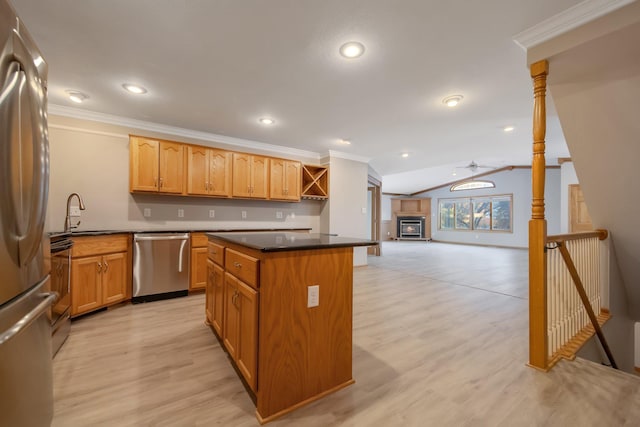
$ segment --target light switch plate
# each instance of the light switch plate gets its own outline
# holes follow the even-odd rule
[[[151,209],[149,208],[144,208],[143,212],[143,216],[146,217],[151,217]]]
[[[367,209],[366,207],[362,207],[361,210],[362,214],[366,214],[367,213]]]
[[[209,218],[214,218],[215,216],[215,210],[211,209],[210,211],[209,209]]]
[[[247,217],[247,211],[242,211],[241,214],[242,219],[246,219]]]
[[[319,306],[319,285],[308,286],[308,302],[307,307],[310,308]]]
[[[277,211],[276,214],[276,218],[278,219],[282,219],[283,217],[283,212],[281,211]]]
[[[69,213],[71,217],[80,217],[81,215],[81,211],[79,207],[80,206],[71,206],[70,209]]]
[[[178,209],[178,216],[179,218],[183,218],[184,216],[184,209]]]

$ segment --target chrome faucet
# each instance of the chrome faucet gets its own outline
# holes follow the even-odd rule
[[[70,194],[67,200],[66,211],[66,215],[64,227],[64,232],[69,232],[73,229],[78,228],[80,221],[74,225],[71,225],[70,210],[70,204],[73,197],[76,196],[79,202],[79,210],[85,210],[85,206],[83,202],[82,198],[79,194],[74,192]]]

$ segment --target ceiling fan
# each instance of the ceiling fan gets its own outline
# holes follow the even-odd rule
[[[472,160],[468,165],[456,167],[456,169],[459,168],[465,168],[469,169],[472,173],[473,174],[479,169],[496,169],[496,167],[494,166],[485,165],[481,165]]]

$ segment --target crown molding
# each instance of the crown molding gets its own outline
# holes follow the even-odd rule
[[[637,0],[586,0],[528,29],[513,36],[513,41],[526,51],[531,48],[596,19],[624,6],[632,3]]]
[[[372,158],[369,158],[352,154],[333,150],[330,150],[321,157],[322,158],[330,157],[331,158],[338,158],[355,161],[365,163],[369,163]]]
[[[310,151],[238,138],[193,130],[134,119],[70,107],[53,104],[49,104],[48,109],[49,114],[97,122],[160,133],[179,137],[188,138],[211,142],[228,144],[228,145],[254,149],[283,154],[289,156],[298,156],[316,160],[320,160],[321,157],[319,153]]]

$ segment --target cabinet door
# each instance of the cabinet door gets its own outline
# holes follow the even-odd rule
[[[183,193],[184,176],[183,172],[184,166],[184,147],[182,144],[163,141],[160,142],[159,163],[160,178],[159,182],[160,192],[169,193]]]
[[[238,281],[235,277],[228,273],[225,273],[224,286],[224,305],[223,338],[223,342],[230,356],[236,361],[239,336],[239,323],[238,294],[237,287]]]
[[[285,159],[270,159],[270,199],[284,199],[285,195]]]
[[[192,290],[205,289],[207,278],[207,258],[208,250],[205,246],[204,248],[193,248],[191,251],[191,259],[190,282],[190,289]]]
[[[294,161],[285,161],[285,174],[284,178],[285,184],[285,192],[286,200],[295,201],[299,201],[301,196],[301,178],[302,174],[301,169],[301,163]]]
[[[209,177],[208,194],[215,196],[228,197],[231,195],[231,166],[232,153],[226,151],[211,149],[209,152]]]
[[[187,177],[187,194],[204,195],[208,195],[209,166],[209,158],[208,151],[205,147],[191,146],[187,146],[187,153],[188,164]]]
[[[117,303],[126,299],[127,271],[127,252],[104,255],[102,258],[102,305]]]
[[[96,256],[76,259],[72,260],[71,297],[72,304],[71,311],[72,316],[84,313],[100,307],[102,303],[102,290],[101,286],[102,268],[102,257]]]
[[[278,200],[299,201],[301,189],[301,163],[282,159],[270,159],[270,185],[269,190],[271,199]]]
[[[224,287],[225,273],[223,268],[213,263],[213,313],[212,324],[219,337],[223,337],[224,313],[225,300]]]
[[[207,323],[213,325],[214,299],[214,289],[215,285],[214,270],[214,262],[207,258],[206,264],[207,278],[205,294],[205,311]]]
[[[233,153],[232,194],[235,197],[251,197],[251,156],[247,154],[237,153]]]
[[[256,291],[239,280],[237,284],[238,297],[236,297],[236,303],[239,313],[239,337],[236,354],[236,362],[239,369],[245,378],[252,390],[256,392],[257,382],[257,343],[258,297]]]
[[[158,180],[159,176],[159,141],[138,137],[130,137],[130,192],[136,191],[157,192],[159,188],[159,184]]]
[[[261,156],[252,156],[251,163],[251,169],[252,173],[251,180],[251,198],[267,198],[269,193],[269,183],[268,179],[269,175],[269,159]]]

